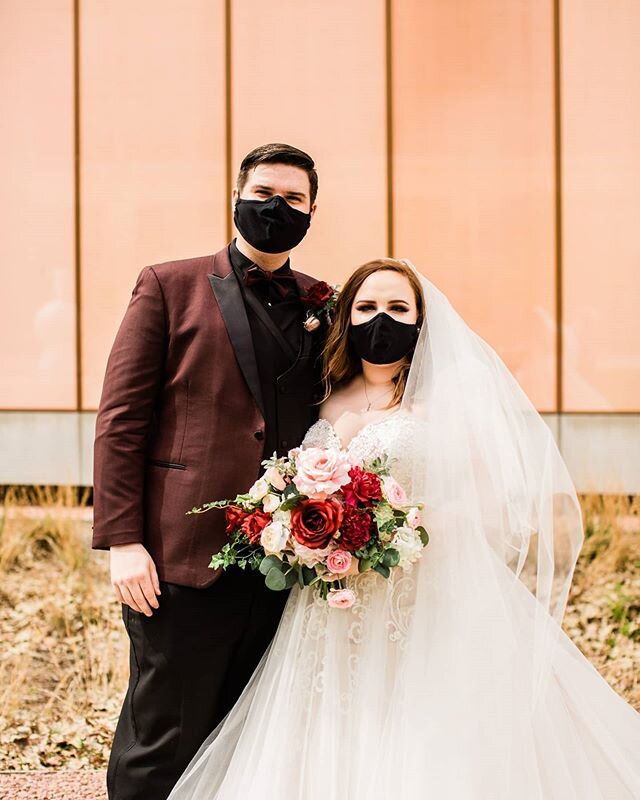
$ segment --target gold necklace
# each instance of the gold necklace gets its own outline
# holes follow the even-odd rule
[[[367,383],[365,378],[363,374],[363,383],[365,395],[368,404],[365,410],[365,413],[370,411],[372,407],[373,403],[375,403],[394,389],[393,385],[382,394],[374,399],[373,401],[369,399],[367,388]]]

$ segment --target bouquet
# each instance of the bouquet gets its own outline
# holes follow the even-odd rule
[[[332,608],[350,608],[357,597],[345,584],[345,577],[373,570],[387,580],[394,568],[406,569],[418,559],[428,542],[428,535],[421,523],[421,506],[409,504],[405,491],[391,475],[389,458],[383,453],[369,463],[353,464],[343,448],[295,448],[284,458],[273,457],[263,462],[264,472],[248,491],[231,500],[217,500],[194,508],[187,514],[204,513],[214,508],[225,508],[227,543],[211,560],[210,567],[227,569],[232,566],[261,571],[269,589],[279,591],[295,586],[314,586]]]

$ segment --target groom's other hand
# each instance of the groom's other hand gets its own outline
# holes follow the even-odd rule
[[[118,600],[135,611],[151,616],[159,606],[157,598],[161,593],[158,576],[155,564],[145,547],[140,542],[120,545],[111,546],[110,551],[111,582]]]

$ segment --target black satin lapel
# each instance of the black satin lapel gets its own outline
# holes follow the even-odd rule
[[[220,308],[223,319],[240,368],[259,409],[264,417],[265,413],[257,365],[250,327],[242,294],[235,274],[232,270],[223,278],[216,275],[207,275]]]

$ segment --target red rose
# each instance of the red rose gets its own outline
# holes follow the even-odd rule
[[[341,547],[348,551],[353,552],[364,546],[371,538],[371,532],[373,524],[373,519],[371,514],[367,511],[361,511],[352,506],[345,506],[342,523],[340,528],[341,532],[341,536],[339,540]]]
[[[227,535],[231,535],[235,531],[241,528],[243,522],[248,515],[247,511],[240,507],[235,505],[232,505],[225,508],[225,514],[226,524],[225,531]]]
[[[380,480],[378,476],[372,473],[364,471],[361,467],[353,467],[348,473],[352,481],[341,489],[346,504],[353,506],[360,504],[367,506],[371,505],[373,501],[382,499],[382,489]]]
[[[291,530],[294,537],[300,544],[313,549],[320,549],[326,547],[340,526],[343,514],[343,505],[337,500],[331,497],[327,499],[309,499],[301,502],[291,511]]]
[[[319,281],[312,285],[301,299],[303,306],[307,308],[312,308],[319,309],[323,307],[325,303],[331,299],[334,293],[334,289],[330,285],[323,281]]]
[[[271,521],[271,515],[261,510],[257,510],[246,516],[242,523],[241,528],[242,532],[246,535],[251,544],[255,544],[259,541],[262,531]]]

